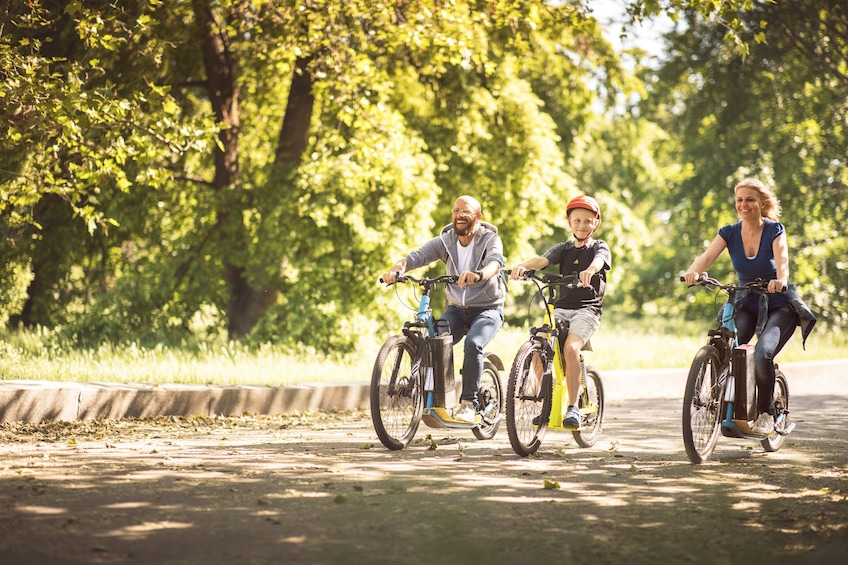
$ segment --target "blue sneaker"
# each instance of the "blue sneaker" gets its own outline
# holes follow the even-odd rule
[[[577,430],[580,426],[580,414],[578,409],[575,405],[570,405],[567,410],[566,418],[562,421],[563,428]]]

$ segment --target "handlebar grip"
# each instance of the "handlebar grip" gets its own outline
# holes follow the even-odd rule
[[[525,272],[520,276],[523,278],[532,278],[536,271],[535,269],[525,269]],[[513,269],[505,269],[504,268],[503,273],[507,275],[511,275],[513,271]]]
[[[696,285],[708,279],[709,277],[707,272],[703,272],[697,275],[699,276],[696,279],[695,283],[692,284]],[[685,282],[685,278],[682,274],[679,277],[680,282]]]
[[[394,283],[386,283],[381,275],[379,278],[379,283],[388,285],[395,284],[400,282],[404,282],[406,279],[405,275],[400,271],[396,271],[394,272],[396,275],[396,279]]]

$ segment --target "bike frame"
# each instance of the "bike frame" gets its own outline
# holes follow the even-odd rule
[[[562,341],[565,336],[561,336],[554,317],[554,304],[547,304],[548,321],[552,328],[551,339],[553,346],[552,364],[555,381],[553,394],[550,420],[548,424],[548,429],[564,429],[561,423],[566,410],[569,404],[576,404],[576,397],[573,403],[568,391],[565,375],[565,361],[562,352]],[[582,390],[585,385],[585,364],[581,353],[580,357],[581,371],[580,385]],[[592,407],[581,408],[581,412],[587,413],[591,411]]]
[[[722,386],[724,390],[723,399],[726,404],[723,420],[721,422],[721,428],[732,436],[743,438],[751,434],[749,425],[733,419],[736,403],[736,377],[734,373],[732,360],[728,359],[726,375]],[[731,332],[733,336],[733,349],[739,346],[736,330],[735,317],[735,307],[733,303],[735,292],[733,292],[723,306],[721,316],[721,326]]]
[[[499,426],[504,399],[501,375],[503,363],[494,353],[484,352],[482,373],[478,383],[478,399],[473,418],[456,419],[446,408],[455,404],[458,391],[456,376],[454,371],[453,340],[446,322],[435,317],[431,305],[431,291],[439,284],[456,284],[458,277],[454,275],[443,275],[432,278],[417,278],[396,272],[396,279],[388,284],[412,282],[422,288],[417,308],[409,307],[415,311],[414,318],[403,323],[402,334],[389,337],[380,348],[371,375],[370,399],[371,415],[375,430],[381,442],[390,449],[397,450],[407,447],[412,440],[421,422],[432,428],[457,428],[470,429],[478,439],[485,440],[493,438]]]
[[[416,355],[417,377],[422,379],[425,392],[425,413],[437,408],[445,409],[444,404],[436,405],[436,387],[431,342],[436,336],[436,322],[431,305],[431,295],[432,285],[424,286],[415,317],[416,322],[415,326],[426,330],[426,336],[418,345]],[[445,375],[445,380],[454,379],[454,374]],[[443,420],[442,415],[437,413],[434,417],[438,420]],[[409,328],[411,324],[407,323],[405,329]],[[425,417],[425,423],[429,424]]]
[[[425,390],[423,421],[428,427],[436,428],[447,427],[472,429],[480,423],[469,423],[453,420],[447,409],[448,405],[455,404],[456,397],[455,376],[452,362],[443,375],[435,375],[434,350],[435,340],[438,336],[436,321],[431,305],[431,291],[436,282],[423,286],[422,295],[419,301],[414,323],[407,322],[404,326],[405,333],[409,333],[411,326],[425,329],[416,348],[416,357],[413,369],[413,375],[421,379]],[[450,354],[452,360],[452,350]]]
[[[429,287],[425,289],[420,300],[415,319],[423,324],[427,329],[428,336],[432,338],[436,336],[435,323],[435,319],[432,312],[430,291]]]
[[[762,437],[752,433],[750,422],[746,419],[734,418],[736,406],[739,401],[736,394],[739,390],[737,383],[738,375],[735,374],[732,357],[732,351],[739,347],[735,317],[736,310],[735,305],[736,294],[740,289],[735,286],[718,284],[717,286],[728,293],[728,298],[722,307],[719,326],[732,334],[731,352],[721,351],[724,370],[722,372],[719,383],[722,388],[722,397],[725,404],[721,424],[722,434],[729,437],[748,439]]]
[[[565,361],[562,351],[563,340],[567,337],[562,335],[554,315],[555,308],[552,299],[544,296],[540,287],[539,292],[545,302],[546,308],[547,323],[541,328],[532,328],[531,332],[536,336],[540,333],[547,333],[545,341],[553,367],[554,387],[549,423],[547,428],[555,430],[565,430],[562,424],[568,405],[577,403],[578,393],[576,398],[571,399],[568,391],[565,373]],[[585,390],[586,382],[586,367],[582,353],[580,359],[580,383],[581,391]],[[597,411],[598,407],[589,403],[580,409],[581,415],[588,414]],[[551,347],[553,351],[551,356],[550,351]]]

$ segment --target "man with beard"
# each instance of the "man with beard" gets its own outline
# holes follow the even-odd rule
[[[383,283],[390,284],[396,281],[399,274],[428,265],[437,260],[445,261],[447,274],[459,276],[457,284],[446,285],[447,307],[440,319],[448,321],[455,344],[465,336],[460,403],[454,408],[452,416],[456,420],[473,424],[478,408],[477,391],[483,368],[483,351],[497,333],[503,322],[503,307],[506,291],[504,279],[499,275],[504,265],[503,246],[496,227],[483,221],[480,202],[469,196],[461,196],[455,201],[452,211],[452,223],[444,227],[438,235],[394,264],[382,277]]]

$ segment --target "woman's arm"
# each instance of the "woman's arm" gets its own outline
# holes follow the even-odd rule
[[[695,259],[687,270],[683,275],[685,281],[689,284],[694,284],[702,273],[711,267],[720,254],[726,249],[726,243],[724,239],[721,235],[717,235],[704,252]]]
[[[779,235],[773,242],[773,254],[775,259],[776,271],[776,279],[769,281],[768,292],[783,292],[788,285],[789,275],[789,254],[787,240],[785,232]]]

